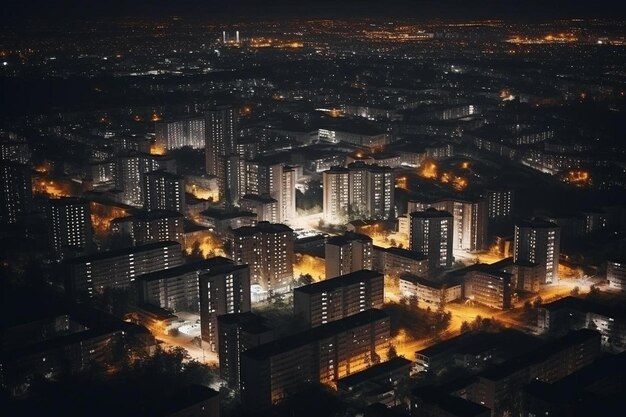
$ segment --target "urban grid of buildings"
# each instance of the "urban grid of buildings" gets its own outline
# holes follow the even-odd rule
[[[192,361],[216,365],[212,386],[176,386],[144,412],[167,416],[220,416],[220,403],[232,401],[248,413],[263,413],[322,383],[355,415],[466,417],[611,415],[613,409],[625,412],[626,298],[626,152],[614,116],[624,112],[623,74],[618,71],[626,38],[607,22],[558,21],[555,28],[495,20],[469,24],[328,20],[198,27],[190,22],[184,31],[178,18],[158,27],[158,42],[144,34],[149,23],[132,22],[118,30],[146,47],[131,47],[99,25],[93,30],[111,41],[71,39],[67,48],[52,49],[53,41],[29,39],[22,45],[2,44],[0,78],[11,80],[40,73],[42,80],[89,80],[89,90],[108,99],[96,104],[29,109],[0,119],[0,237],[3,248],[1,263],[8,293],[0,341],[0,385],[14,400],[72,375],[101,371],[111,375],[169,348],[184,347]],[[121,89],[129,100],[110,95],[109,88]]]

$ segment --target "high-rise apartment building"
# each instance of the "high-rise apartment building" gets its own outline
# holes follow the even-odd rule
[[[212,259],[208,259],[195,262],[186,263],[176,267],[171,268],[137,276],[136,281],[137,285],[138,299],[141,303],[147,303],[173,312],[184,311],[196,313],[200,312],[199,295],[199,276],[206,271],[213,267],[215,263]]]
[[[349,164],[347,168],[335,167],[323,172],[323,184],[324,188],[323,199],[324,219],[331,223],[346,223],[350,218],[367,219],[386,219],[394,214],[394,202],[395,186],[393,170],[389,167],[385,167],[374,164],[367,164],[360,161]]]
[[[384,275],[378,272],[364,269],[294,289],[294,314],[301,314],[310,326],[314,327],[347,317],[372,308],[382,308],[384,300]]]
[[[246,194],[265,196],[269,196],[277,201],[278,205],[278,221],[284,223],[293,220],[296,216],[295,186],[296,180],[296,173],[295,169],[280,163],[267,162],[259,160],[246,161]]]
[[[169,172],[174,174],[176,171],[175,160],[164,156],[146,154],[140,153],[132,152],[119,155],[116,160],[115,185],[117,189],[122,191],[121,199],[127,204],[135,206],[143,206],[143,175],[152,171],[161,170]]]
[[[237,132],[237,117],[235,108],[228,106],[223,106],[208,111],[205,116],[205,149],[206,173],[217,177],[220,194],[220,198],[226,195],[227,188],[226,165],[226,158],[236,152]]]
[[[200,317],[201,323],[201,335],[202,341],[212,352],[217,352],[219,340],[217,321],[218,315],[249,312],[251,308],[250,287],[250,268],[246,265],[235,265],[231,260],[221,257],[210,258],[212,264],[205,267],[199,276]]]
[[[350,174],[347,168],[337,166],[323,172],[323,217],[325,221],[334,224],[345,223],[348,219],[350,208]]]
[[[607,270],[606,277],[610,288],[621,291],[626,291],[626,260],[608,260],[607,263]]]
[[[512,217],[512,213],[514,201],[514,191],[509,189],[503,189],[499,190],[488,190],[486,194],[486,198],[488,206],[488,216],[489,220],[496,221],[510,218]]]
[[[23,164],[30,164],[30,152],[28,144],[25,140],[13,140],[4,138],[0,138],[0,160],[5,161],[11,161]]]
[[[245,226],[233,230],[233,240],[232,257],[238,265],[245,264],[250,265],[250,278],[253,289],[253,297],[267,295],[289,291],[292,285],[293,277],[294,243],[294,234],[292,229],[283,224],[274,224],[266,222],[260,222],[253,226]]]
[[[350,216],[357,218],[366,218],[385,219],[393,216],[394,204],[395,183],[393,170],[389,167],[372,164],[367,164],[363,162],[355,162],[348,165],[350,173]]]
[[[31,175],[28,166],[10,161],[0,161],[0,224],[14,224],[21,220],[23,216],[31,210],[32,202],[32,188]]]
[[[257,221],[266,221],[272,223],[278,223],[279,209],[277,200],[267,195],[246,194],[239,201],[241,209],[257,214]]]
[[[184,147],[190,147],[194,149],[202,149],[205,145],[205,123],[206,121],[204,117],[199,116],[175,120],[155,122],[155,136],[156,144],[159,149],[168,150],[176,149]]]
[[[515,225],[514,244],[514,262],[522,261],[545,265],[545,279],[542,284],[548,284],[557,282],[558,278],[558,270],[560,251],[560,227],[554,223],[537,219],[530,221],[522,221]]]
[[[167,241],[110,251],[74,258],[64,262],[67,269],[67,278],[65,284],[65,291],[70,297],[78,299],[90,298],[108,288],[131,288],[137,276],[178,266],[184,262],[182,256],[182,249],[180,243]]]
[[[125,153],[134,152],[146,154],[149,154],[151,145],[149,138],[142,136],[115,136],[113,139],[113,146],[115,153]]]
[[[411,213],[410,228],[410,249],[422,253],[428,257],[428,269],[431,271],[452,266],[453,260],[453,224],[454,218],[449,212],[436,210],[432,207],[424,211],[416,212]]]
[[[93,236],[90,205],[88,201],[76,198],[50,199],[47,206],[47,220],[50,245],[53,251],[60,257],[65,257],[69,252],[78,253],[84,252],[90,250],[93,245]]]
[[[337,277],[346,274],[364,269],[372,269],[373,249],[372,239],[369,236],[352,232],[346,232],[344,235],[331,237],[327,239],[325,246],[325,263],[326,279]]]
[[[218,341],[219,347],[218,354],[219,360],[220,378],[226,382],[229,388],[239,391],[240,375],[240,357],[241,353],[256,346],[272,341],[274,338],[274,330],[266,324],[266,320],[262,317],[249,312],[220,315],[217,319],[218,323]]]
[[[184,230],[184,216],[179,212],[160,210],[153,210],[148,212],[144,211],[137,211],[134,215],[121,218],[116,218],[111,221],[111,228],[113,233],[125,234],[130,237],[134,245],[139,245],[164,241],[175,241],[184,244],[185,237]]]
[[[487,232],[488,222],[488,205],[485,199],[465,200],[445,199],[433,203],[429,205],[437,210],[446,211],[452,214],[454,219],[453,232],[453,248],[455,249],[473,252],[485,250],[488,245],[488,236]]]
[[[184,213],[186,209],[185,198],[185,184],[184,177],[162,170],[146,172],[143,176],[143,205],[145,210],[165,210]]]

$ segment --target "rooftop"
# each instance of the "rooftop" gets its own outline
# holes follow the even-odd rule
[[[145,274],[137,276],[137,281],[145,281],[143,282],[155,281],[163,279],[175,278],[187,273],[206,270],[210,270],[218,266],[233,265],[233,261],[227,258],[218,256],[209,259],[188,263],[172,268]]]
[[[161,242],[158,242],[132,247],[118,249],[107,251],[85,256],[78,257],[70,259],[65,263],[68,265],[75,265],[123,256],[156,250],[160,249],[171,248],[175,251],[181,252],[181,247],[178,242],[170,241],[165,241]]]
[[[241,354],[256,360],[263,360],[298,348],[320,340],[329,338],[343,332],[381,320],[390,318],[386,313],[381,310],[375,309],[370,309],[363,312],[335,321],[295,334],[255,347],[244,352]]]
[[[285,224],[264,222],[259,222],[254,226],[244,226],[233,230],[234,237],[241,236],[248,236],[253,235],[259,233],[293,233],[293,230]]]
[[[324,280],[319,282],[307,285],[294,289],[294,292],[298,292],[310,294],[314,294],[322,292],[332,291],[338,288],[381,277],[384,275],[378,272],[364,269],[333,278]]]
[[[442,210],[438,210],[432,207],[422,211],[412,212],[410,217],[425,218],[452,218],[452,214],[446,211]]]
[[[598,347],[600,344],[600,333],[596,331],[587,329],[579,329],[581,330],[572,331],[560,338],[548,342],[537,349],[517,357],[510,359],[503,363],[482,372],[479,376],[486,379],[496,381],[504,378],[533,364],[539,363],[573,345],[593,339],[597,339]]]
[[[326,242],[326,243],[331,245],[342,246],[346,245],[355,240],[361,241],[372,242],[372,238],[367,235],[353,232],[346,232],[342,235],[329,237]]]
[[[408,377],[409,372],[408,372],[412,362],[409,360],[402,357],[395,357],[387,361],[373,366],[364,370],[342,378],[337,381],[337,384],[341,384],[345,386],[355,386],[370,380],[379,378],[403,369],[406,368]]]

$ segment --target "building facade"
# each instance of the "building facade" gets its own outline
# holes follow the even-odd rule
[[[47,212],[48,230],[51,248],[58,256],[63,257],[69,252],[80,253],[91,250],[93,246],[93,235],[91,218],[90,203],[85,200],[74,198],[50,199],[47,206]]]
[[[545,278],[541,284],[549,284],[558,282],[558,271],[560,251],[560,229],[558,225],[550,222],[539,220],[525,221],[515,224],[514,245],[514,262],[522,261],[541,264],[545,266]]]
[[[146,173],[143,176],[143,207],[147,210],[165,210],[177,212],[184,214],[186,210],[185,197],[185,184],[184,177],[161,170]]]
[[[430,271],[452,266],[453,260],[453,217],[449,212],[436,210],[432,207],[424,211],[420,211],[411,213],[410,234],[410,250],[416,251],[421,253],[428,257],[428,266]]]
[[[241,377],[240,390],[243,404],[252,409],[260,409],[268,407],[301,388],[307,382],[331,383],[343,377],[363,370],[379,362],[388,349],[390,335],[389,318],[383,311],[373,309],[258,346],[241,353]]]
[[[228,258],[216,257],[209,260],[213,263],[200,273],[199,281],[201,333],[202,343],[213,352],[218,352],[219,338],[217,320],[218,315],[227,314],[249,312],[251,308],[250,287],[250,268],[246,265],[236,265]]]
[[[373,308],[382,308],[384,300],[384,276],[380,273],[364,269],[294,289],[294,313],[302,315],[307,323],[312,327],[318,326],[333,321]]]
[[[250,265],[250,278],[254,294],[260,297],[289,291],[293,283],[294,237],[293,230],[284,224],[274,224],[266,222],[260,222],[255,226],[246,226],[233,230],[232,258],[238,265],[245,264]]]
[[[183,262],[181,245],[179,243],[166,241],[128,248],[103,252],[92,255],[74,258],[64,263],[67,270],[67,277],[65,285],[65,292],[71,297],[77,299],[89,298],[101,293],[107,288],[130,288],[138,275],[171,268],[181,265]]]
[[[369,236],[353,232],[345,232],[344,235],[331,237],[327,239],[325,246],[325,273],[326,279],[333,278],[353,272],[365,269],[372,270],[373,249],[372,240]]]

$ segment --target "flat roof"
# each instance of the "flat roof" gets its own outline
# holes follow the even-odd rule
[[[254,226],[244,226],[233,230],[233,234],[236,236],[244,236],[253,235],[257,233],[288,233],[293,231],[289,226],[279,223],[259,222]]]
[[[176,267],[140,275],[136,277],[136,281],[143,281],[147,282],[177,277],[183,274],[204,270],[209,270],[217,266],[230,265],[234,265],[233,261],[224,257],[217,256],[212,258],[184,264]]]
[[[327,244],[342,246],[348,244],[352,241],[356,240],[360,240],[370,242],[372,242],[372,238],[368,235],[352,232],[346,232],[342,235],[329,237],[326,241]]]
[[[209,218],[213,218],[219,220],[224,220],[233,219],[241,217],[256,217],[256,214],[251,212],[245,211],[228,211],[220,209],[214,208],[209,208],[199,213],[202,215]]]
[[[411,217],[426,218],[452,218],[453,216],[448,211],[442,210],[438,210],[432,207],[422,211],[418,211],[410,213]]]
[[[534,219],[532,220],[524,220],[520,221],[515,224],[517,227],[528,228],[560,228],[556,223],[551,222],[547,220],[539,219]]]
[[[473,417],[483,415],[490,415],[491,412],[489,408],[472,402],[468,400],[458,397],[449,394],[439,387],[429,385],[418,387],[412,390],[412,394],[428,404],[434,404],[442,410],[452,413],[452,415],[460,417]]]
[[[383,248],[375,247],[376,250],[382,250],[388,253],[405,258],[406,258],[418,261],[428,260],[427,256],[420,252],[410,250],[401,248],[393,247]]]
[[[183,180],[184,178],[185,177],[160,169],[162,170],[156,170],[145,173],[144,175],[149,176],[158,176],[174,180]]]
[[[248,311],[243,313],[236,313],[220,315],[217,318],[219,324],[231,324],[229,325],[238,324],[241,328],[241,329],[249,333],[256,334],[264,333],[273,330],[273,328],[265,324],[267,320],[261,316]]]
[[[243,200],[247,200],[254,201],[266,204],[273,203],[277,203],[277,200],[268,195],[246,194],[240,199]]]
[[[547,342],[536,349],[520,356],[510,359],[501,364],[497,365],[482,372],[477,376],[494,381],[499,380],[530,365],[542,361],[572,345],[596,338],[599,346],[600,340],[600,333],[596,331],[587,329],[579,329],[581,330],[571,331],[566,335],[558,339]]]
[[[73,258],[66,261],[66,264],[74,265],[79,264],[117,257],[127,255],[150,251],[152,250],[174,246],[181,246],[178,242],[170,241],[164,241],[162,242],[158,242],[137,246],[112,250],[98,253],[90,255]]]
[[[371,270],[363,269],[336,277],[300,287],[294,289],[294,291],[310,294],[314,294],[322,292],[331,291],[335,289],[357,283],[366,280],[370,280],[379,277],[384,277],[384,274]]]
[[[571,309],[587,313],[587,312],[599,314],[608,317],[626,319],[626,312],[619,308],[612,306],[603,304],[594,300],[575,297],[571,296],[568,296],[549,303],[543,304],[540,307],[552,311],[563,309]]]
[[[370,309],[360,313],[335,321],[292,335],[246,350],[241,354],[256,360],[261,360],[270,358],[277,355],[309,344],[320,340],[329,338],[342,332],[380,320],[390,318],[384,311],[377,309]]]
[[[339,379],[336,383],[348,386],[354,386],[370,380],[384,376],[390,373],[398,371],[405,367],[410,368],[412,362],[406,358],[400,357],[395,357],[389,360],[370,367],[364,370]]]
[[[458,283],[454,283],[447,281],[437,281],[425,278],[406,272],[400,275],[399,279],[402,280],[412,282],[413,284],[417,284],[425,286],[436,289],[440,289],[451,286],[459,285]]]

